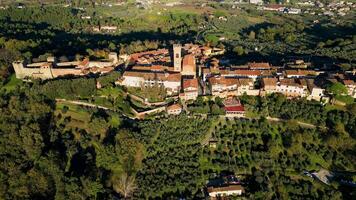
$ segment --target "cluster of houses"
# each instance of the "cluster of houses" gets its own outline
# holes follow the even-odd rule
[[[345,15],[356,7],[356,4],[350,1],[345,1],[333,2],[326,4],[323,3],[319,1],[303,1],[305,2],[301,2],[297,3],[298,7],[292,7],[284,5],[278,4],[269,4],[261,6],[257,9],[268,11],[273,11],[285,13],[290,14],[302,14],[302,13],[306,14],[317,15],[334,16],[338,15],[341,16],[345,16]],[[252,0],[251,3],[261,5],[264,3],[260,0]]]
[[[225,50],[217,48],[213,48],[191,44],[183,45],[173,45],[173,50],[165,49],[161,49],[133,54],[129,56],[128,61],[129,65],[126,69],[123,75],[116,83],[127,87],[152,87],[159,86],[165,88],[168,96],[178,96],[185,101],[194,100],[201,94],[200,87],[202,83],[198,76],[201,72],[197,71],[202,68],[196,66],[203,65],[210,56],[215,55],[223,54]]]
[[[356,71],[342,72],[336,71],[325,71],[308,69],[311,64],[297,59],[286,61],[283,66],[274,66],[266,62],[251,62],[244,65],[232,66],[222,66],[216,56],[224,54],[224,49],[193,44],[174,44],[172,49],[161,49],[137,53],[126,56],[119,56],[115,53],[108,53],[108,60],[92,61],[87,59],[76,61],[60,62],[54,57],[48,57],[47,61],[29,64],[24,61],[17,61],[13,63],[17,78],[22,79],[32,78],[49,79],[69,75],[79,76],[94,73],[104,74],[114,70],[123,59],[127,62],[123,75],[116,81],[117,85],[144,89],[148,87],[156,87],[163,88],[166,92],[166,96],[177,98],[185,102],[192,102],[199,96],[209,96],[225,98],[224,107],[227,115],[240,115],[244,113],[243,107],[237,99],[228,100],[229,98],[243,95],[264,96],[273,93],[280,93],[289,98],[304,98],[311,100],[326,102],[330,101],[330,96],[325,90],[328,84],[338,82],[346,86],[349,96],[356,98]],[[177,104],[167,108],[167,112],[171,114],[179,114],[183,107]]]
[[[307,7],[304,12],[304,13],[308,13],[313,15],[317,14],[320,15],[333,16],[337,15],[342,16],[346,15],[347,13],[356,8],[356,4],[354,2],[350,1],[336,1],[325,4],[323,2],[319,1],[314,2],[310,1],[305,2],[298,4],[302,6],[307,6]],[[319,11],[320,12],[315,12],[315,11]]]
[[[300,14],[302,13],[302,9],[298,8],[294,8],[288,7],[282,5],[276,4],[270,4],[263,6],[258,8],[258,9],[268,11],[275,11],[284,13],[289,14]]]
[[[213,57],[213,55],[223,54],[225,50],[192,44],[187,44],[183,45],[175,44],[172,49],[161,49],[133,54],[128,57],[128,66],[123,74],[116,83],[121,86],[143,88],[150,87],[162,87],[167,91],[167,95],[178,97],[183,101],[194,101],[199,95],[226,98],[236,96],[240,96],[244,94],[258,96],[264,96],[273,93],[281,93],[290,98],[302,97],[312,100],[327,102],[330,98],[325,89],[328,82],[339,82],[343,84],[347,87],[349,95],[356,99],[356,91],[355,72],[339,74],[338,72],[329,72],[307,69],[310,63],[306,63],[302,60],[294,60],[286,62],[284,66],[273,66],[269,63],[263,62],[251,62],[244,65],[227,67],[219,65],[219,60]],[[230,102],[231,106],[225,106],[225,111],[237,114],[241,111],[243,112],[243,108],[239,107],[239,102]],[[169,114],[180,113],[181,106],[175,105],[169,108]]]

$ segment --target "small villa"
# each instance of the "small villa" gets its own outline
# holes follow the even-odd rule
[[[237,99],[233,97],[229,97],[223,102],[224,106],[224,109],[226,113],[226,116],[231,117],[244,117],[245,115],[245,110],[243,106],[238,99]]]
[[[179,115],[182,111],[182,106],[179,104],[175,104],[168,106],[166,109],[167,113],[170,115]]]

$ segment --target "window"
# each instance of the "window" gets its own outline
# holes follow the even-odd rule
[[[179,53],[176,53],[176,56],[174,57],[179,58],[180,57]]]

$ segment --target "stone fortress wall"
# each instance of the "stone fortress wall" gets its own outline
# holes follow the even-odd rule
[[[83,61],[61,62],[56,61],[55,57],[48,57],[46,62],[41,62],[28,64],[24,61],[16,61],[12,63],[16,74],[16,78],[21,79],[34,78],[43,79],[52,79],[60,76],[71,75],[79,76],[88,74],[89,73],[98,73],[103,74],[112,71],[117,65],[119,63],[117,53],[111,52],[108,57],[108,61],[89,61],[89,59],[84,59]]]

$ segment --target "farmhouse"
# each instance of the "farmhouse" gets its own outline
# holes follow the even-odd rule
[[[236,99],[233,97],[229,97],[223,102],[224,106],[224,109],[226,113],[226,116],[235,117],[243,117],[245,113],[245,110],[243,106],[238,99]]]
[[[220,199],[221,197],[235,195],[242,195],[243,191],[244,193],[244,188],[240,185],[227,185],[229,186],[213,187],[209,187],[208,190],[209,195],[211,199]]]
[[[179,104],[175,104],[168,106],[166,109],[167,113],[170,115],[179,115],[182,111],[182,106]]]

